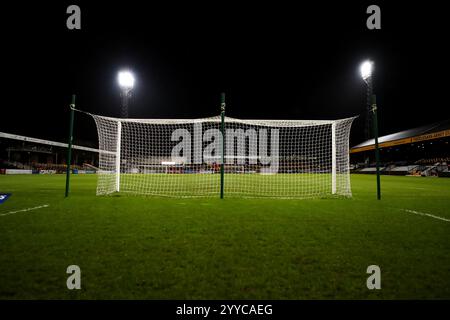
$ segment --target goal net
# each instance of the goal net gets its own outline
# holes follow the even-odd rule
[[[224,169],[223,192],[226,197],[312,198],[337,195],[351,197],[351,190],[349,172],[349,133],[354,118],[329,121],[277,120],[244,120],[225,117],[223,131],[220,116],[200,119],[123,119],[92,115],[96,123],[99,140],[99,171],[97,194],[102,195],[117,192],[133,194],[180,197],[219,197],[221,185],[221,166],[223,162]]]

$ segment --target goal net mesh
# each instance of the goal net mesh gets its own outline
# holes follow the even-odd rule
[[[225,117],[223,135],[220,116],[200,119],[123,119],[92,115],[97,125],[100,152],[97,194],[102,195],[117,192],[141,195],[147,195],[181,197],[219,197],[221,185],[220,169],[223,160],[224,166],[224,197],[314,198],[337,195],[351,197],[349,169],[349,133],[354,118],[329,121],[277,120],[244,120]]]

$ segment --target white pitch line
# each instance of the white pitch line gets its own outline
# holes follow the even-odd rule
[[[450,222],[450,219],[444,218],[439,216],[431,215],[433,214],[424,213],[412,210],[404,209],[403,210],[403,211],[419,215],[424,216],[426,216],[441,220],[443,221]]]
[[[29,208],[13,211],[8,212],[6,213],[0,214],[0,216],[4,216],[14,214],[14,213],[25,212],[42,208],[49,207],[49,206],[50,205],[46,204],[44,205],[43,205],[35,207]]]

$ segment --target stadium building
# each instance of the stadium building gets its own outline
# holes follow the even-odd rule
[[[58,142],[0,132],[0,174],[52,173],[64,173],[67,168],[67,144]],[[84,172],[94,173],[98,165],[98,150],[94,148],[74,145],[72,155],[72,166],[74,174]],[[89,144],[83,141],[82,144]]]
[[[446,120],[431,124],[395,133],[383,136],[379,138],[381,169],[381,174],[402,175],[413,175],[450,177],[450,120]],[[375,164],[374,139],[370,139],[352,147],[350,151],[351,161],[353,172],[358,173],[376,173]]]

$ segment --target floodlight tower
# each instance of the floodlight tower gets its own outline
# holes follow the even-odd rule
[[[118,82],[121,89],[121,96],[122,100],[121,111],[121,117],[124,118],[128,118],[128,113],[129,99],[131,96],[132,88],[133,90],[135,80],[133,75],[130,71],[126,70],[118,72]]]
[[[365,124],[364,131],[365,139],[368,140],[371,138],[371,115],[370,117],[371,111],[371,101],[373,89],[372,81],[373,63],[372,61],[366,61],[361,64],[360,71],[363,79],[367,85],[367,98],[366,103]]]
[[[379,149],[378,138],[378,132],[377,113],[376,96],[373,92],[372,82],[373,78],[373,67],[374,65],[372,61],[366,61],[362,63],[360,68],[361,76],[367,85],[367,103],[368,111],[367,109],[366,130],[366,136],[367,138],[370,128],[370,116],[372,113],[373,121],[373,130],[375,149],[376,168],[377,186],[377,200],[381,200],[380,175],[379,169],[380,165]]]

